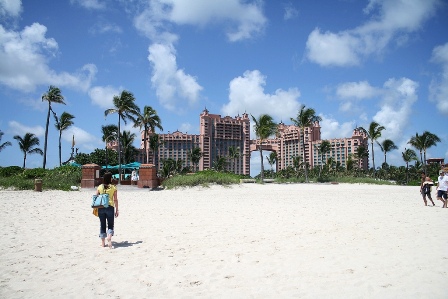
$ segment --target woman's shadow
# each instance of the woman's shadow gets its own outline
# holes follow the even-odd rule
[[[122,248],[129,247],[139,244],[143,243],[143,241],[131,242],[125,241],[121,241],[123,242],[113,242],[113,246],[116,248]]]

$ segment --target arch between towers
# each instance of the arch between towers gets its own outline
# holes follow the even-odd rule
[[[277,141],[274,139],[266,139],[268,140],[263,140],[263,143],[261,144],[262,150],[269,151],[273,151],[278,153],[279,146]],[[260,140],[258,139],[254,140],[251,140],[250,143],[250,152],[257,151],[259,151]]]
[[[279,140],[277,139],[266,139],[268,140],[263,140],[263,142],[261,145],[263,151],[269,151],[276,152],[278,156],[279,154],[279,147],[280,149]],[[250,140],[250,144],[249,149],[251,153],[255,151],[259,151],[260,141],[259,139],[253,139],[255,140]],[[276,171],[278,171],[279,164],[277,160],[276,167]]]

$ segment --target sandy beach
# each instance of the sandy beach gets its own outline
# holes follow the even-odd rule
[[[89,206],[94,189],[69,192],[57,191],[0,191],[0,214],[2,233],[0,244],[0,298],[90,298],[97,297],[120,298],[448,298],[448,209],[442,209],[438,200],[435,207],[424,206],[418,187],[360,185],[342,184],[244,184],[235,186],[153,191],[127,186],[118,186],[120,216],[115,221],[114,249],[100,247],[99,222]]]

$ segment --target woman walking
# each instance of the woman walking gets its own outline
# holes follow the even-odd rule
[[[118,201],[117,190],[115,185],[111,184],[112,178],[112,174],[108,172],[104,174],[104,183],[98,186],[97,191],[97,195],[107,193],[109,196],[109,206],[106,208],[98,208],[98,216],[100,220],[100,230],[101,246],[105,248],[105,241],[107,237],[108,246],[111,250],[113,248],[111,239],[114,234],[114,218],[118,217],[119,213],[118,206]],[[106,221],[107,223],[107,232],[106,229]]]

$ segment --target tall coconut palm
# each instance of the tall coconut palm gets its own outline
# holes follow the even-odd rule
[[[327,140],[323,140],[321,144],[319,145],[317,149],[321,159],[321,163],[319,171],[319,177],[321,176],[321,172],[323,167],[323,161],[327,153],[329,153],[331,150],[331,143]]]
[[[216,159],[213,164],[213,168],[217,171],[220,172],[224,171],[225,168],[227,163],[226,158],[223,156],[217,156]]]
[[[136,134],[126,130],[124,130],[120,138],[121,146],[124,155],[123,160],[124,164],[130,163],[135,161],[135,156],[138,151],[137,150],[133,145],[134,142],[136,137]]]
[[[314,122],[317,122],[322,120],[321,116],[317,116],[315,110],[312,108],[308,108],[304,105],[303,104],[297,114],[296,118],[291,118],[291,120],[294,124],[295,126],[300,127],[302,143],[302,154],[303,160],[305,164],[305,179],[307,183],[309,182],[308,175],[307,163],[305,155],[305,128],[308,127],[312,126]]]
[[[0,145],[0,152],[5,148],[8,146],[11,146],[12,144],[12,143],[8,141],[6,142],[5,142],[1,144]],[[0,129],[0,143],[2,138],[2,137],[4,134]]]
[[[273,120],[271,116],[267,114],[261,114],[257,120],[252,114],[251,116],[254,122],[253,128],[256,136],[259,141],[258,149],[260,153],[261,167],[261,181],[263,184],[264,176],[264,171],[263,158],[262,147],[263,141],[267,139],[273,135],[277,132],[277,124]]]
[[[159,135],[158,134],[154,134],[149,137],[149,147],[153,154],[153,161],[152,161],[155,166],[156,169],[158,169],[158,150],[160,146],[164,144],[163,140],[161,140]]]
[[[303,161],[302,163],[303,157],[301,156],[292,156],[292,161],[293,167],[297,174],[299,170],[303,165]]]
[[[31,154],[36,153],[42,155],[43,155],[43,151],[39,148],[36,148],[36,146],[39,146],[40,142],[38,138],[34,134],[30,133],[26,133],[23,138],[19,135],[15,135],[13,138],[17,140],[20,149],[24,154],[23,164],[23,168],[25,168],[26,164],[26,162],[27,154]]]
[[[61,145],[61,139],[63,131],[67,130],[68,128],[74,124],[74,122],[72,121],[75,117],[69,113],[65,112],[63,112],[60,117],[59,119],[56,114],[54,114],[55,122],[55,126],[59,133],[59,137],[58,141],[59,145],[59,164],[61,167],[62,163],[61,154],[62,150]]]
[[[47,146],[48,140],[48,132],[50,117],[50,111],[53,111],[52,108],[51,104],[53,103],[64,104],[65,106],[64,98],[61,93],[60,89],[54,86],[50,86],[48,90],[48,92],[43,95],[42,96],[42,101],[47,101],[48,103],[48,109],[46,121],[45,138],[44,142],[43,163],[43,169],[47,168],[46,167]]]
[[[374,121],[372,121],[369,126],[368,130],[362,127],[358,128],[364,132],[370,140],[371,142],[372,158],[373,172],[375,176],[375,170],[376,170],[375,166],[374,151],[374,143],[377,139],[381,137],[381,132],[386,128]]]
[[[376,143],[379,145],[381,150],[384,154],[384,163],[387,164],[386,156],[387,152],[389,152],[395,149],[399,149],[398,148],[393,141],[389,139],[386,139],[381,142],[382,143],[378,142]]]
[[[147,143],[148,137],[147,139],[148,130],[151,130],[152,133],[155,133],[155,129],[158,128],[163,132],[163,128],[161,124],[161,120],[156,111],[150,106],[144,106],[143,111],[140,115],[140,112],[137,117],[135,122],[134,127],[139,127],[140,129],[144,128],[144,159],[147,165],[149,163],[148,156],[147,147]]]
[[[365,147],[361,145],[359,146],[358,146],[354,155],[358,162],[358,169],[361,169],[361,163],[363,159],[368,157],[369,156],[368,149]]]
[[[202,153],[200,148],[198,147],[196,147],[189,151],[187,155],[193,165],[193,171],[196,171],[197,167],[202,156]]]
[[[102,141],[106,143],[113,141],[118,139],[118,126],[116,125],[106,125],[101,127],[102,135]]]
[[[277,157],[277,152],[272,152],[268,155],[270,156],[266,156],[266,159],[270,166],[272,171],[273,171],[273,165],[277,162],[278,156]]]
[[[105,142],[105,146],[106,164],[106,170],[109,164],[109,152],[107,151],[110,151],[107,146],[109,142],[114,141],[118,139],[118,127],[115,125],[107,125],[101,127],[102,131],[102,141]]]
[[[402,152],[402,157],[406,164],[406,183],[408,183],[409,179],[409,162],[414,161],[412,160],[418,161],[418,158],[414,150],[405,148],[405,150],[406,151]]]
[[[105,110],[104,114],[106,118],[109,114],[118,113],[118,153],[119,173],[121,174],[121,155],[122,155],[121,150],[121,143],[120,139],[121,129],[121,119],[126,125],[128,119],[133,120],[131,121],[136,122],[136,118],[139,115],[140,111],[139,107],[135,103],[135,96],[130,92],[125,90],[118,96],[114,96],[113,99],[114,108],[110,108]],[[121,184],[121,176],[119,174],[119,184]]]
[[[346,165],[345,169],[349,172],[351,172],[353,170],[355,161],[353,160],[354,156],[352,153],[350,155],[349,153],[346,161]]]
[[[228,158],[232,160],[233,162],[234,173],[237,173],[237,171],[236,167],[237,163],[236,164],[237,159],[241,157],[240,149],[239,147],[231,146],[227,149],[229,150],[228,157]]]
[[[416,148],[420,152],[420,156],[421,162],[423,165],[424,171],[426,175],[426,169],[426,153],[427,149],[431,147],[436,145],[439,142],[441,142],[440,138],[436,135],[427,131],[423,131],[425,132],[421,135],[420,136],[417,132],[416,135],[412,137],[408,143],[409,144]],[[422,155],[423,152],[423,157]]]

